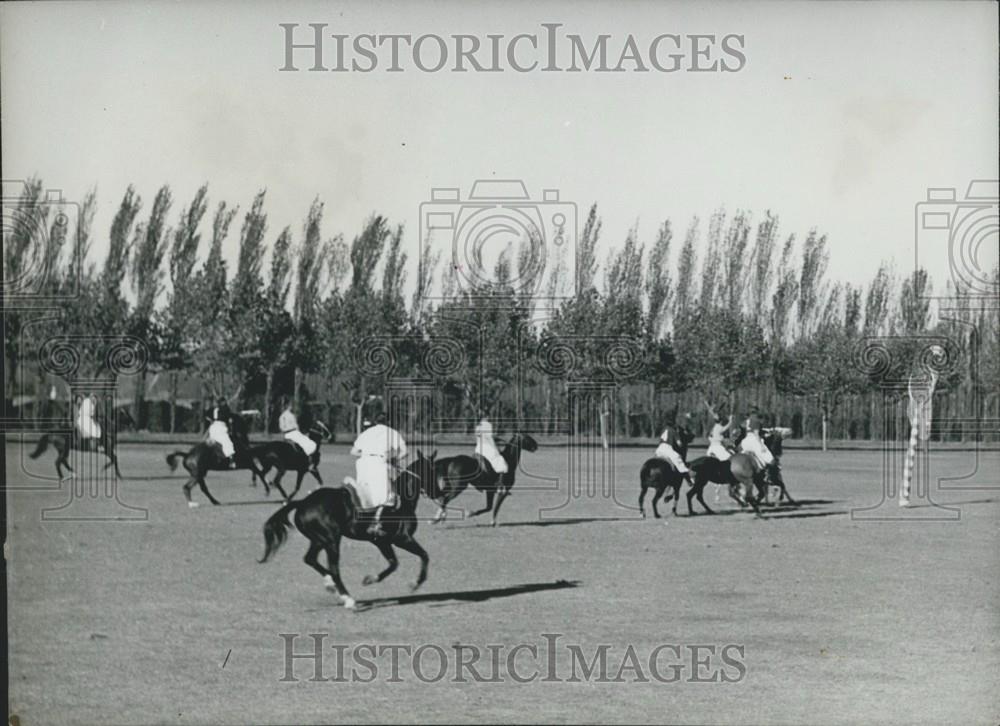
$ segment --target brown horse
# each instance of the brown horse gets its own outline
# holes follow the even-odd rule
[[[50,445],[56,450],[55,466],[59,480],[63,479],[63,466],[71,473],[76,474],[69,462],[69,451],[74,450],[86,452],[102,452],[109,460],[104,469],[114,466],[115,476],[119,479],[123,478],[119,468],[116,453],[116,431],[105,420],[100,420],[101,435],[100,439],[83,439],[75,428],[72,433],[63,432],[59,433],[50,432],[42,434],[35,448],[28,456],[32,459],[36,459],[44,453]],[[134,427],[135,421],[124,407],[115,411],[116,416],[123,418]]]
[[[486,502],[483,508],[470,513],[470,517],[492,511],[492,526],[496,526],[499,509],[513,486],[522,451],[536,452],[539,444],[527,433],[515,433],[500,453],[507,464],[508,471],[499,476],[484,458],[464,455],[444,458],[436,462],[434,479],[423,482],[424,493],[438,504],[439,510],[432,522],[436,524],[446,518],[446,506],[470,485],[486,494]]]
[[[327,589],[337,593],[346,608],[355,609],[355,601],[341,579],[339,567],[340,543],[342,537],[372,542],[387,560],[388,566],[378,574],[364,576],[363,585],[379,583],[398,568],[398,562],[392,546],[397,546],[419,557],[422,569],[410,589],[415,590],[427,579],[429,555],[413,537],[417,528],[416,507],[422,482],[433,477],[435,452],[426,459],[418,449],[416,460],[392,484],[400,502],[395,509],[386,509],[380,519],[384,535],[372,535],[369,531],[375,510],[362,510],[352,487],[324,487],[316,490],[301,500],[289,502],[268,519],[264,525],[265,551],[260,563],[266,562],[286,540],[289,527],[288,516],[294,512],[295,527],[310,540],[304,562],[325,577]],[[327,568],[319,564],[320,551],[326,551]]]
[[[196,483],[214,506],[220,504],[208,490],[205,480],[208,471],[229,471],[233,470],[228,464],[219,446],[213,443],[200,442],[188,451],[174,451],[165,458],[171,471],[176,470],[178,458],[183,457],[183,464],[189,475],[189,479],[183,486],[183,491],[190,508],[198,507],[198,503],[192,500],[191,492]],[[229,421],[229,431],[235,450],[234,461],[237,469],[251,469],[255,481],[259,477],[264,484],[266,494],[269,494],[270,487],[251,452],[248,436],[248,427],[244,419],[237,414],[231,414]]]
[[[665,501],[673,498],[672,514],[677,515],[677,503],[679,499],[681,486],[684,480],[690,481],[689,477],[677,471],[670,462],[658,457],[653,457],[645,461],[640,471],[640,484],[639,507],[643,518],[645,518],[644,501],[648,489],[653,488],[652,506],[654,518],[661,518],[656,505],[668,487],[674,490]],[[694,438],[693,432],[681,425],[678,429],[678,446],[677,451],[685,462],[689,445]],[[702,504],[709,511],[703,500],[699,497]],[[689,514],[691,513],[689,498]]]

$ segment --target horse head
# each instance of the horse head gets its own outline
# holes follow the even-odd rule
[[[332,440],[333,435],[329,428],[319,420],[315,420],[309,428],[309,437],[317,443],[327,440]]]
[[[530,452],[532,453],[537,451],[539,446],[537,442],[530,434],[518,432],[511,437],[509,445],[515,448]]]
[[[765,445],[777,459],[781,457],[783,449],[783,433],[778,429],[771,429],[763,433],[763,441]]]
[[[232,413],[229,418],[228,426],[230,435],[235,444],[238,440],[243,445],[248,445],[249,441],[249,426],[245,418],[239,414]]]

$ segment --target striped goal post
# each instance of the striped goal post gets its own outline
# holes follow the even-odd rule
[[[929,440],[933,413],[933,397],[938,378],[937,372],[930,368],[925,374],[918,377],[911,375],[908,380],[908,399],[907,414],[910,424],[910,434],[903,472],[903,478],[899,493],[899,506],[908,506],[916,454],[921,441],[926,446]],[[930,351],[936,356],[944,356],[944,350],[939,346],[934,345]]]

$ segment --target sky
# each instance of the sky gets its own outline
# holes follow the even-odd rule
[[[552,188],[582,216],[595,200],[604,222],[603,249],[619,245],[632,225],[649,246],[661,221],[671,219],[680,236],[695,214],[704,222],[716,208],[750,210],[756,223],[769,208],[780,215],[782,235],[804,236],[813,226],[829,237],[831,278],[864,283],[885,259],[904,272],[913,268],[915,208],[930,187],[955,187],[960,198],[971,179],[997,179],[998,67],[996,5],[988,2],[774,3],[417,2],[413,3],[96,2],[0,4],[0,113],[4,180],[36,176],[74,201],[95,185],[99,202],[92,255],[103,258],[112,216],[128,183],[137,186],[147,212],[158,187],[169,182],[175,197],[171,223],[201,184],[208,181],[210,198],[248,207],[257,189],[266,188],[270,241],[288,224],[297,238],[312,198],[325,201],[324,234],[352,237],[374,210],[403,225],[413,253],[419,244],[420,208],[435,187],[459,187],[463,200],[476,179],[522,179],[534,200]],[[739,72],[424,73],[408,62],[404,71],[375,72],[284,72],[284,32],[278,23],[328,23],[328,33],[357,34],[542,34],[542,23],[557,23],[591,43],[602,32],[615,50],[632,33],[642,46],[661,33],[742,35],[746,62]],[[944,281],[948,246],[937,239],[920,251],[935,280]],[[237,233],[228,239],[226,255],[235,260]]]

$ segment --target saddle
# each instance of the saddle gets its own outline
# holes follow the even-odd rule
[[[356,518],[358,522],[367,525],[373,522],[375,514],[379,507],[364,508],[354,484],[345,481],[342,486],[348,493],[354,508]],[[385,518],[387,512],[395,510],[397,506],[391,501],[383,505],[383,518]],[[395,499],[395,493],[391,496]]]

